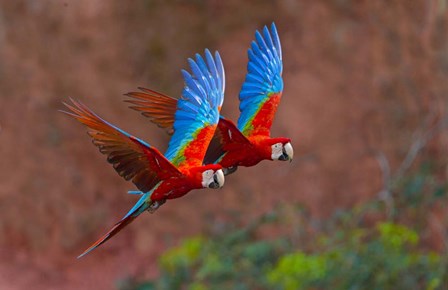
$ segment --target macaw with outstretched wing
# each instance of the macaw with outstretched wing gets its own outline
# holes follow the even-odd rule
[[[218,127],[208,149],[204,161],[205,165],[217,163],[222,166],[226,175],[235,171],[238,166],[253,166],[263,160],[272,160],[291,161],[293,157],[293,150],[290,138],[270,138],[270,129],[282,95],[283,87],[282,70],[283,70],[281,46],[275,23],[273,23],[270,30],[265,26],[262,33],[256,31],[255,38],[248,51],[248,62],[246,78],[239,95],[240,105],[240,116],[236,125],[231,121],[221,116],[219,122]],[[175,111],[178,99],[144,88],[140,88],[141,92],[131,92],[126,95],[134,99],[125,100],[132,104],[131,108],[140,112],[158,126],[167,129],[167,133],[171,133],[174,122]]]
[[[217,51],[214,56],[206,49],[205,59],[196,53],[196,60],[188,59],[192,73],[182,70],[185,83],[181,98],[177,102],[172,127],[174,132],[165,155],[161,154],[158,150],[147,143],[129,134],[101,118],[83,104],[71,99],[72,104],[65,104],[69,111],[62,111],[73,117],[88,127],[88,132],[101,153],[107,155],[107,160],[122,177],[133,182],[139,191],[130,191],[130,193],[139,193],[141,197],[131,210],[108,232],[78,257],[82,257],[108,240],[142,213],[147,210],[153,212],[168,199],[181,197],[193,189],[208,188],[221,188],[224,183],[224,175],[220,165],[215,164],[203,165],[203,160],[208,146],[213,136],[219,120],[219,113],[223,102],[225,85],[225,77],[223,64]]]

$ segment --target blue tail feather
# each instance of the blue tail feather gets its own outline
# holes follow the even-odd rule
[[[128,194],[138,195],[142,195],[145,194],[141,191],[135,190],[132,190],[128,191]]]

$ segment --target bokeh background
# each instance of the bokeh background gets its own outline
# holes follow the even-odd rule
[[[383,1],[322,0],[242,1],[195,0],[191,1],[134,0],[130,1],[69,0],[24,1],[0,1],[0,289],[447,289],[447,214],[448,146],[448,5],[447,0]],[[238,118],[238,93],[246,73],[247,50],[256,30],[274,21],[277,26],[283,47],[285,92],[272,129],[272,135],[291,137],[295,150],[295,159],[291,164],[265,161],[252,168],[240,168],[236,174],[228,176],[224,189],[195,191],[180,199],[168,202],[153,215],[145,214],[99,249],[79,261],[75,257],[126,213],[137,199],[125,193],[134,187],[120,178],[91,143],[82,125],[58,112],[67,97],[79,99],[104,118],[162,150],[166,148],[169,137],[139,114],[127,108],[123,94],[142,86],[179,97],[183,84],[180,69],[187,67],[186,59],[207,48],[220,51],[226,70],[226,97],[222,113],[233,121]]]

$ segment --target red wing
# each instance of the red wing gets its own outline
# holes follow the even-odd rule
[[[71,112],[63,112],[75,118],[89,128],[88,133],[93,139],[93,144],[99,148],[100,152],[106,155],[109,163],[111,163],[118,174],[127,180],[131,180],[141,192],[147,192],[153,188],[158,182],[169,177],[176,176],[181,176],[181,172],[165,158],[159,151],[143,141],[127,133],[104,120],[98,116],[86,106],[79,102],[72,100],[73,105],[63,103]]]
[[[219,123],[214,135],[210,143],[205,156],[204,160],[204,164],[212,164],[218,162],[222,157],[230,148],[229,144],[249,144],[250,142],[238,129],[233,122],[222,117],[220,117]]]
[[[282,93],[278,93],[276,94],[272,94],[268,99],[261,103],[259,108],[254,115],[252,119],[247,123],[245,127],[243,127],[242,133],[246,136],[254,136],[259,135],[266,136],[270,137],[270,129],[272,125],[278,105],[279,105]]]
[[[171,136],[173,133],[174,116],[177,109],[177,99],[171,97],[157,92],[152,90],[143,88],[139,88],[142,92],[131,92],[124,95],[128,96],[135,99],[131,100],[125,100],[133,105],[129,107],[135,110],[141,112],[144,116],[149,118],[151,122],[155,123],[159,127],[166,129]]]

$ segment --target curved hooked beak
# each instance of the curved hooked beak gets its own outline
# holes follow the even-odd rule
[[[223,171],[221,170],[223,169],[220,169],[216,171],[213,176],[213,182],[211,182],[208,186],[209,188],[216,189],[221,188],[224,184],[225,180]]]
[[[290,142],[287,142],[283,147],[283,153],[279,158],[279,160],[284,161],[290,160],[288,161],[292,162],[293,158],[293,148]]]

